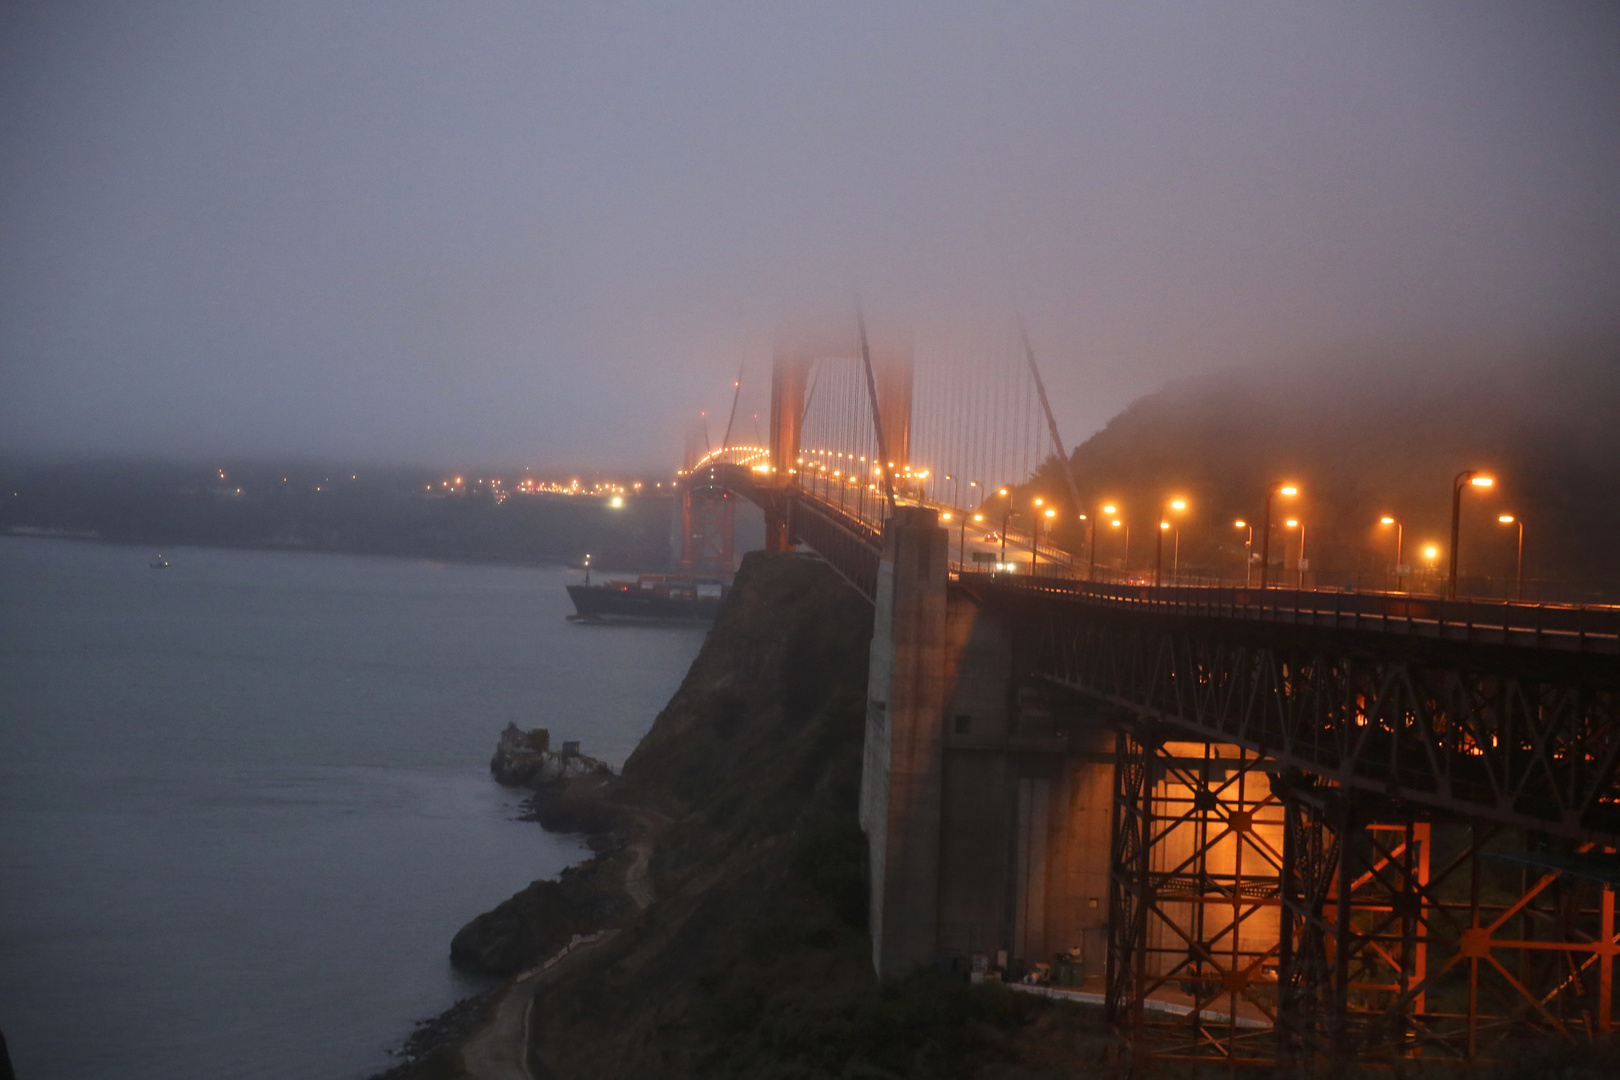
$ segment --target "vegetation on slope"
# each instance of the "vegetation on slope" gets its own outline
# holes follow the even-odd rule
[[[1417,350],[1308,358],[1293,366],[1232,372],[1179,382],[1138,400],[1072,453],[1072,464],[1086,507],[1072,508],[1056,462],[1049,462],[1023,491],[1061,500],[1066,547],[1085,550],[1077,518],[1105,500],[1117,503],[1132,528],[1132,565],[1152,567],[1154,530],[1166,499],[1184,495],[1191,503],[1186,517],[1167,516],[1181,526],[1182,566],[1213,575],[1241,576],[1245,538],[1233,520],[1258,521],[1267,484],[1293,480],[1302,490],[1298,500],[1279,500],[1273,519],[1295,516],[1307,522],[1310,565],[1327,580],[1382,586],[1394,558],[1394,532],[1377,521],[1388,514],[1405,521],[1406,559],[1421,566],[1421,547],[1435,543],[1446,560],[1452,479],[1461,469],[1480,468],[1498,478],[1494,489],[1464,495],[1461,571],[1477,591],[1503,593],[1514,574],[1516,530],[1496,523],[1499,512],[1526,519],[1526,577],[1616,585],[1620,579],[1620,390],[1620,342],[1610,340],[1489,358],[1437,356]],[[1122,554],[1124,532],[1103,527],[1098,563],[1107,566]],[[1291,571],[1298,532],[1277,530],[1271,542],[1274,565],[1286,544]]]

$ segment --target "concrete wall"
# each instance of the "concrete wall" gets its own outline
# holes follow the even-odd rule
[[[1012,635],[965,592],[947,584],[947,534],[932,511],[903,507],[889,523],[880,571],[869,680],[861,821],[870,841],[872,962],[879,975],[899,975],[935,963],[966,968],[975,953],[1021,970],[1062,952],[1083,951],[1087,978],[1101,979],[1105,962],[1106,889],[1112,785],[1112,735],[1099,714],[1057,690],[1019,682]]]
[[[870,925],[874,965],[879,974],[902,973],[931,962],[936,934],[941,762],[940,718],[945,702],[947,537],[934,511],[902,506],[886,525],[870,657],[866,736],[860,814],[870,843],[871,873]]]

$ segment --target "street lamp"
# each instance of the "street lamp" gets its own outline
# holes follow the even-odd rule
[[[1012,502],[1007,488],[1003,487],[997,492],[1001,497],[1008,498],[1000,532],[1000,565],[1005,566],[1006,560],[1006,541],[1007,529],[1012,511]]]
[[[1154,582],[1156,588],[1160,586],[1161,582],[1162,554],[1162,541],[1165,532],[1171,528],[1170,522],[1161,520],[1156,537],[1156,548]]]
[[[1510,514],[1503,514],[1498,517],[1499,524],[1517,524],[1517,550],[1515,600],[1522,602],[1524,534],[1524,521]]]
[[[1094,520],[1090,523],[1089,534],[1089,544],[1090,548],[1087,581],[1095,581],[1096,544],[1097,538],[1097,524],[1103,514],[1111,515],[1117,513],[1117,506],[1109,504],[1101,507]],[[1116,520],[1113,524],[1117,526],[1119,524]]]
[[[961,523],[959,539],[959,561],[965,568],[965,527],[967,523],[967,518],[965,514]],[[981,523],[983,520],[983,513],[976,513],[972,515],[972,520],[976,523]]]
[[[1454,479],[1451,513],[1451,542],[1449,560],[1448,595],[1451,600],[1456,600],[1457,590],[1460,496],[1465,483],[1480,488],[1487,488],[1492,486],[1494,482],[1493,478],[1479,474],[1477,470],[1463,470]]]
[[[1402,591],[1403,575],[1403,565],[1402,560],[1404,523],[1399,519],[1387,515],[1380,518],[1380,523],[1385,526],[1394,525],[1396,532],[1396,543],[1394,569],[1397,593]]]
[[[1128,566],[1130,539],[1130,532],[1129,525],[1124,523],[1119,519],[1115,519],[1111,521],[1111,527],[1115,528],[1119,528],[1123,525],[1124,547],[1122,561],[1121,572],[1128,577]]]
[[[1032,541],[1031,545],[1032,557],[1031,572],[1033,573],[1038,562],[1038,544],[1039,512],[1044,500],[1040,497],[1035,497],[1032,502],[1036,512],[1032,515]]]
[[[1287,527],[1292,528],[1297,527],[1300,531],[1300,545],[1296,568],[1298,576],[1297,581],[1297,588],[1303,589],[1303,579],[1308,563],[1306,555],[1306,525],[1298,519],[1289,519],[1285,522]]]
[[[1235,528],[1243,528],[1247,530],[1245,546],[1245,588],[1249,587],[1252,575],[1252,544],[1254,528],[1243,520],[1238,520],[1233,523]]]
[[[1173,527],[1173,538],[1174,536],[1172,563],[1172,578],[1174,582],[1179,577],[1179,524]],[[1170,501],[1169,508],[1178,513],[1184,512],[1187,507],[1186,501],[1178,498]]]
[[[1031,573],[1034,573],[1038,560],[1038,532],[1041,516],[1047,518],[1049,522],[1055,518],[1056,512],[1054,508],[1046,508],[1041,515],[1037,515],[1034,519],[1034,523],[1032,527],[1032,558]],[[1040,504],[1041,500],[1037,498],[1036,505]]]
[[[1298,488],[1293,485],[1274,486],[1267,489],[1262,526],[1262,565],[1260,581],[1260,588],[1268,588],[1269,560],[1269,543],[1271,519],[1271,504],[1274,495],[1278,494],[1288,497],[1292,497],[1298,494]]]

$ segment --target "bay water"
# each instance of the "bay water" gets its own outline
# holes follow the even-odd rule
[[[486,768],[499,732],[509,722],[581,741],[583,751],[621,765],[678,684],[702,643],[702,627],[580,625],[567,622],[569,569],[478,566],[306,553],[197,549],[166,550],[168,569],[150,569],[157,551],[51,539],[2,538],[0,542],[0,1024],[21,1080],[296,1078],[348,1080],[385,1068],[413,1024],[485,985],[450,969],[447,943],[462,923],[528,884],[587,856],[579,842],[516,819],[522,794],[495,786]]]

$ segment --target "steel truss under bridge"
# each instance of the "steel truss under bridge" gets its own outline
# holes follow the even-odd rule
[[[1279,1065],[1300,1072],[1332,1071],[1352,1061],[1464,1062],[1536,1033],[1595,1038],[1614,1029],[1615,883],[1620,881],[1620,788],[1620,668],[1598,626],[1590,649],[1490,645],[1244,618],[1194,617],[1159,604],[1122,605],[974,576],[967,585],[1014,629],[1022,669],[1104,704],[1118,728],[1110,889],[1108,1011],[1136,1058]]]

